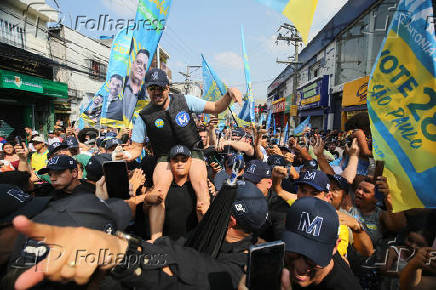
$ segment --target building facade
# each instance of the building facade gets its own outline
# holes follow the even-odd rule
[[[359,112],[366,111],[366,94],[369,75],[385,35],[398,1],[394,0],[349,0],[338,12],[298,55],[299,65],[288,65],[268,87],[268,102],[272,102],[285,97],[288,93],[292,94],[289,105],[290,109],[289,117],[299,123],[310,116],[312,128],[325,129],[341,129],[348,118]],[[297,84],[295,89],[292,87]]]

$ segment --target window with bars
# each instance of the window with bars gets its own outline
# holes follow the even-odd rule
[[[24,29],[16,24],[14,24],[0,18],[0,42],[6,43],[19,48],[24,48],[24,44],[25,38]]]
[[[104,64],[94,60],[89,60],[89,77],[96,80],[103,81],[106,79],[106,64]]]

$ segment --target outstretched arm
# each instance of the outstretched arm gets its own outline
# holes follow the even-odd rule
[[[236,88],[229,88],[226,94],[222,96],[220,100],[213,102],[206,102],[204,109],[204,113],[217,114],[218,114],[224,111],[228,107],[232,100],[242,105],[242,95],[240,91]]]

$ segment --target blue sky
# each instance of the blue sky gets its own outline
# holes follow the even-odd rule
[[[292,54],[294,48],[282,42],[276,45],[275,40],[279,26],[285,22],[290,22],[283,15],[253,0],[173,0],[166,29],[163,34],[160,44],[170,55],[169,66],[173,73],[173,81],[181,81],[185,79],[177,72],[186,70],[186,65],[201,65],[201,52],[205,55],[206,59],[225,83],[229,86],[235,86],[245,92],[245,82],[241,54],[240,26],[244,24],[246,47],[250,64],[254,95],[259,101],[266,100],[266,88],[278,74],[284,69],[285,65],[276,63],[276,58],[285,59]],[[107,14],[114,19],[134,19],[136,11],[137,0],[57,0],[61,9],[64,24],[74,28],[78,15],[97,19],[99,14]],[[343,0],[319,0],[318,5],[309,39],[311,39],[347,1]],[[116,31],[91,31],[82,26],[77,29],[81,33],[91,37],[96,37],[115,34]],[[201,69],[193,74],[193,79],[201,81]],[[54,0],[46,0],[50,4]]]

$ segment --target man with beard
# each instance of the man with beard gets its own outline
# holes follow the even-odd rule
[[[176,145],[185,145],[192,153],[192,166],[188,176],[197,195],[197,205],[201,207],[200,212],[205,213],[209,206],[209,191],[207,181],[207,171],[202,150],[202,143],[195,123],[191,115],[193,113],[201,113],[218,114],[225,110],[232,101],[242,103],[242,95],[237,88],[229,88],[226,94],[219,100],[215,102],[210,102],[188,95],[169,95],[169,81],[165,72],[159,69],[152,69],[147,72],[145,82],[148,95],[151,101],[140,113],[140,118],[136,118],[132,134],[132,152],[129,160],[133,160],[140,155],[146,136],[148,136],[154,153],[157,158],[157,164],[153,174],[154,190],[149,193],[145,201],[154,205],[150,210],[150,216],[152,239],[161,236],[165,211],[163,202],[173,179],[169,164],[168,154],[171,148]]]
[[[125,85],[123,95],[123,115],[129,120],[131,120],[138,100],[145,99],[145,92],[141,88],[141,84],[144,79],[146,72],[148,62],[149,58],[149,52],[144,49],[140,49],[137,53],[130,72],[127,83]]]

